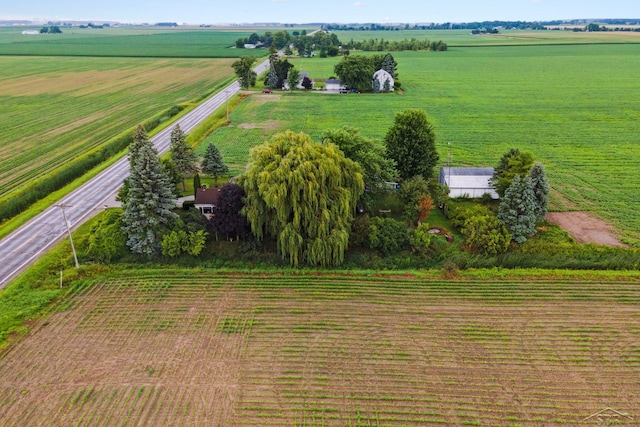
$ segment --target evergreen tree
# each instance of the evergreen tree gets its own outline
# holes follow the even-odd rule
[[[127,238],[127,245],[133,253],[142,254],[150,257],[159,253],[162,234],[177,216],[172,210],[175,206],[175,199],[169,182],[161,167],[156,150],[150,145],[142,145],[136,153],[136,160],[130,169],[128,200],[123,204],[124,212],[122,217],[123,223],[123,230]]]
[[[380,83],[378,79],[374,79],[373,82],[373,92],[375,93],[379,93],[381,90]]]
[[[182,179],[182,190],[185,190],[184,176],[192,174],[197,171],[196,163],[197,159],[191,146],[186,143],[186,136],[177,123],[171,132],[170,141],[170,151],[172,160],[178,172]]]
[[[541,221],[546,217],[547,212],[548,196],[550,191],[543,165],[539,163],[535,163],[531,169],[529,175],[534,195],[536,200],[535,213],[538,220]]]
[[[512,148],[503,155],[498,166],[494,169],[494,173],[490,181],[491,185],[495,188],[496,192],[502,197],[505,193],[506,189],[510,186],[515,176],[520,176],[521,179],[528,174],[533,163],[533,157],[531,153],[523,152],[516,148]]]
[[[361,169],[358,164],[345,157],[342,151],[333,144],[314,143],[309,136],[288,131],[274,136],[266,143],[251,150],[246,172],[238,180],[246,193],[244,212],[256,238],[261,240],[265,235],[276,237],[279,253],[293,265],[332,266],[339,265],[343,262],[357,201],[364,189]]]
[[[390,80],[388,79],[386,79],[383,86],[383,92],[390,92],[391,88]]]
[[[198,173],[196,173],[193,178],[193,183],[194,193],[194,197],[201,185],[201,181],[200,177]]]
[[[396,62],[391,54],[387,54],[380,65],[380,69],[387,71],[394,79],[397,79],[397,74],[396,69],[398,64]]]
[[[275,65],[274,66],[273,60],[270,65],[270,69],[269,72],[265,81],[265,85],[270,87],[273,88],[277,88],[278,86],[278,77]]]
[[[523,179],[516,175],[504,195],[499,206],[498,218],[504,225],[517,243],[524,243],[528,237],[536,233],[535,225],[536,219],[536,199],[532,187],[531,179],[528,175]]]
[[[145,129],[143,125],[138,125],[135,132],[133,138],[133,142],[129,146],[129,157],[130,167],[133,167],[136,161],[139,152],[142,146],[148,146],[153,147],[148,137]]]
[[[218,149],[214,144],[210,143],[207,147],[202,164],[201,162],[202,171],[210,175],[217,181],[218,178],[229,172],[228,167],[224,163],[221,155]]]

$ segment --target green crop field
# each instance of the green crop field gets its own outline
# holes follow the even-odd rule
[[[469,46],[525,45],[568,44],[630,43],[640,43],[640,32],[605,32],[593,33],[566,31],[503,30],[498,34],[471,35],[470,30],[403,30],[399,31],[335,31],[335,33],[343,43],[347,43],[351,40],[358,41],[373,39],[396,40],[412,39],[436,41],[441,40],[450,47]]]
[[[639,322],[640,286],[632,279],[613,281],[558,280],[448,281],[407,276],[237,274],[177,269],[171,273],[135,271],[77,286],[74,292],[33,325],[28,335],[4,351],[0,365],[0,411],[3,426],[43,425],[407,426],[448,425],[593,425],[582,420],[608,407],[637,419],[640,367]]]
[[[452,165],[495,166],[502,154],[512,147],[531,152],[545,166],[553,188],[552,205],[553,210],[576,210],[587,211],[615,225],[630,244],[640,244],[640,204],[636,175],[640,167],[638,137],[640,130],[640,87],[637,83],[637,71],[640,67],[640,45],[578,45],[451,48],[448,52],[406,52],[394,53],[404,94],[368,94],[276,93],[272,95],[256,94],[230,116],[233,126],[216,131],[208,140],[217,144],[236,172],[242,172],[250,148],[274,133],[288,129],[307,132],[317,139],[327,129],[348,125],[360,128],[366,136],[382,139],[393,122],[395,113],[408,108],[424,108],[434,125],[442,165],[447,160],[447,142],[452,142]],[[293,59],[299,69],[310,72],[311,78],[329,78],[333,73],[333,67],[339,59]]]
[[[223,80],[232,76],[231,59],[148,59],[98,58],[24,57],[0,57],[0,120],[3,124],[0,130],[0,197],[5,197],[9,193],[103,144],[120,133],[177,104],[194,101],[209,93]]]
[[[133,57],[160,57],[233,58],[243,55],[263,56],[267,52],[263,49],[248,50],[231,48],[239,37],[248,37],[255,29],[239,31],[235,30],[164,29],[141,27],[130,27],[95,29],[63,28],[63,34],[22,35],[22,27],[0,28],[0,55],[84,56]]]

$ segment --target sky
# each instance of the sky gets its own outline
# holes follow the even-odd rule
[[[508,20],[539,21],[561,19],[627,18],[640,20],[640,0],[634,0],[324,0],[318,1],[298,0],[107,0],[3,0],[0,6],[0,19],[116,21],[130,23],[172,22],[194,24],[273,22],[286,23],[332,22],[339,23],[390,22],[394,23],[467,22],[491,20]]]

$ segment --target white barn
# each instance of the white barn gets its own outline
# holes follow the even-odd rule
[[[395,85],[394,79],[390,73],[382,69],[380,69],[374,73],[373,78],[372,85],[375,92],[376,86],[377,86],[381,92],[385,90],[385,84],[388,82],[389,91],[394,91],[394,83]]]
[[[498,199],[499,196],[489,182],[489,179],[493,176],[494,168],[471,168],[449,167],[442,167],[440,170],[439,184],[448,186],[450,191],[449,196],[454,198],[459,197],[479,198],[486,194],[490,194],[493,199]]]

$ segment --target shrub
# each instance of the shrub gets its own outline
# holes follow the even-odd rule
[[[356,247],[364,245],[369,233],[370,219],[369,214],[365,214],[356,216],[352,225],[349,239],[349,243],[350,247]]]
[[[377,249],[382,255],[387,256],[406,248],[408,243],[408,237],[406,227],[402,222],[389,218],[373,217],[370,221],[369,231],[367,239],[367,246],[373,249]]]
[[[429,232],[429,226],[427,223],[423,223],[411,232],[410,243],[414,250],[419,253],[426,256],[428,252],[431,241],[431,235]]]

